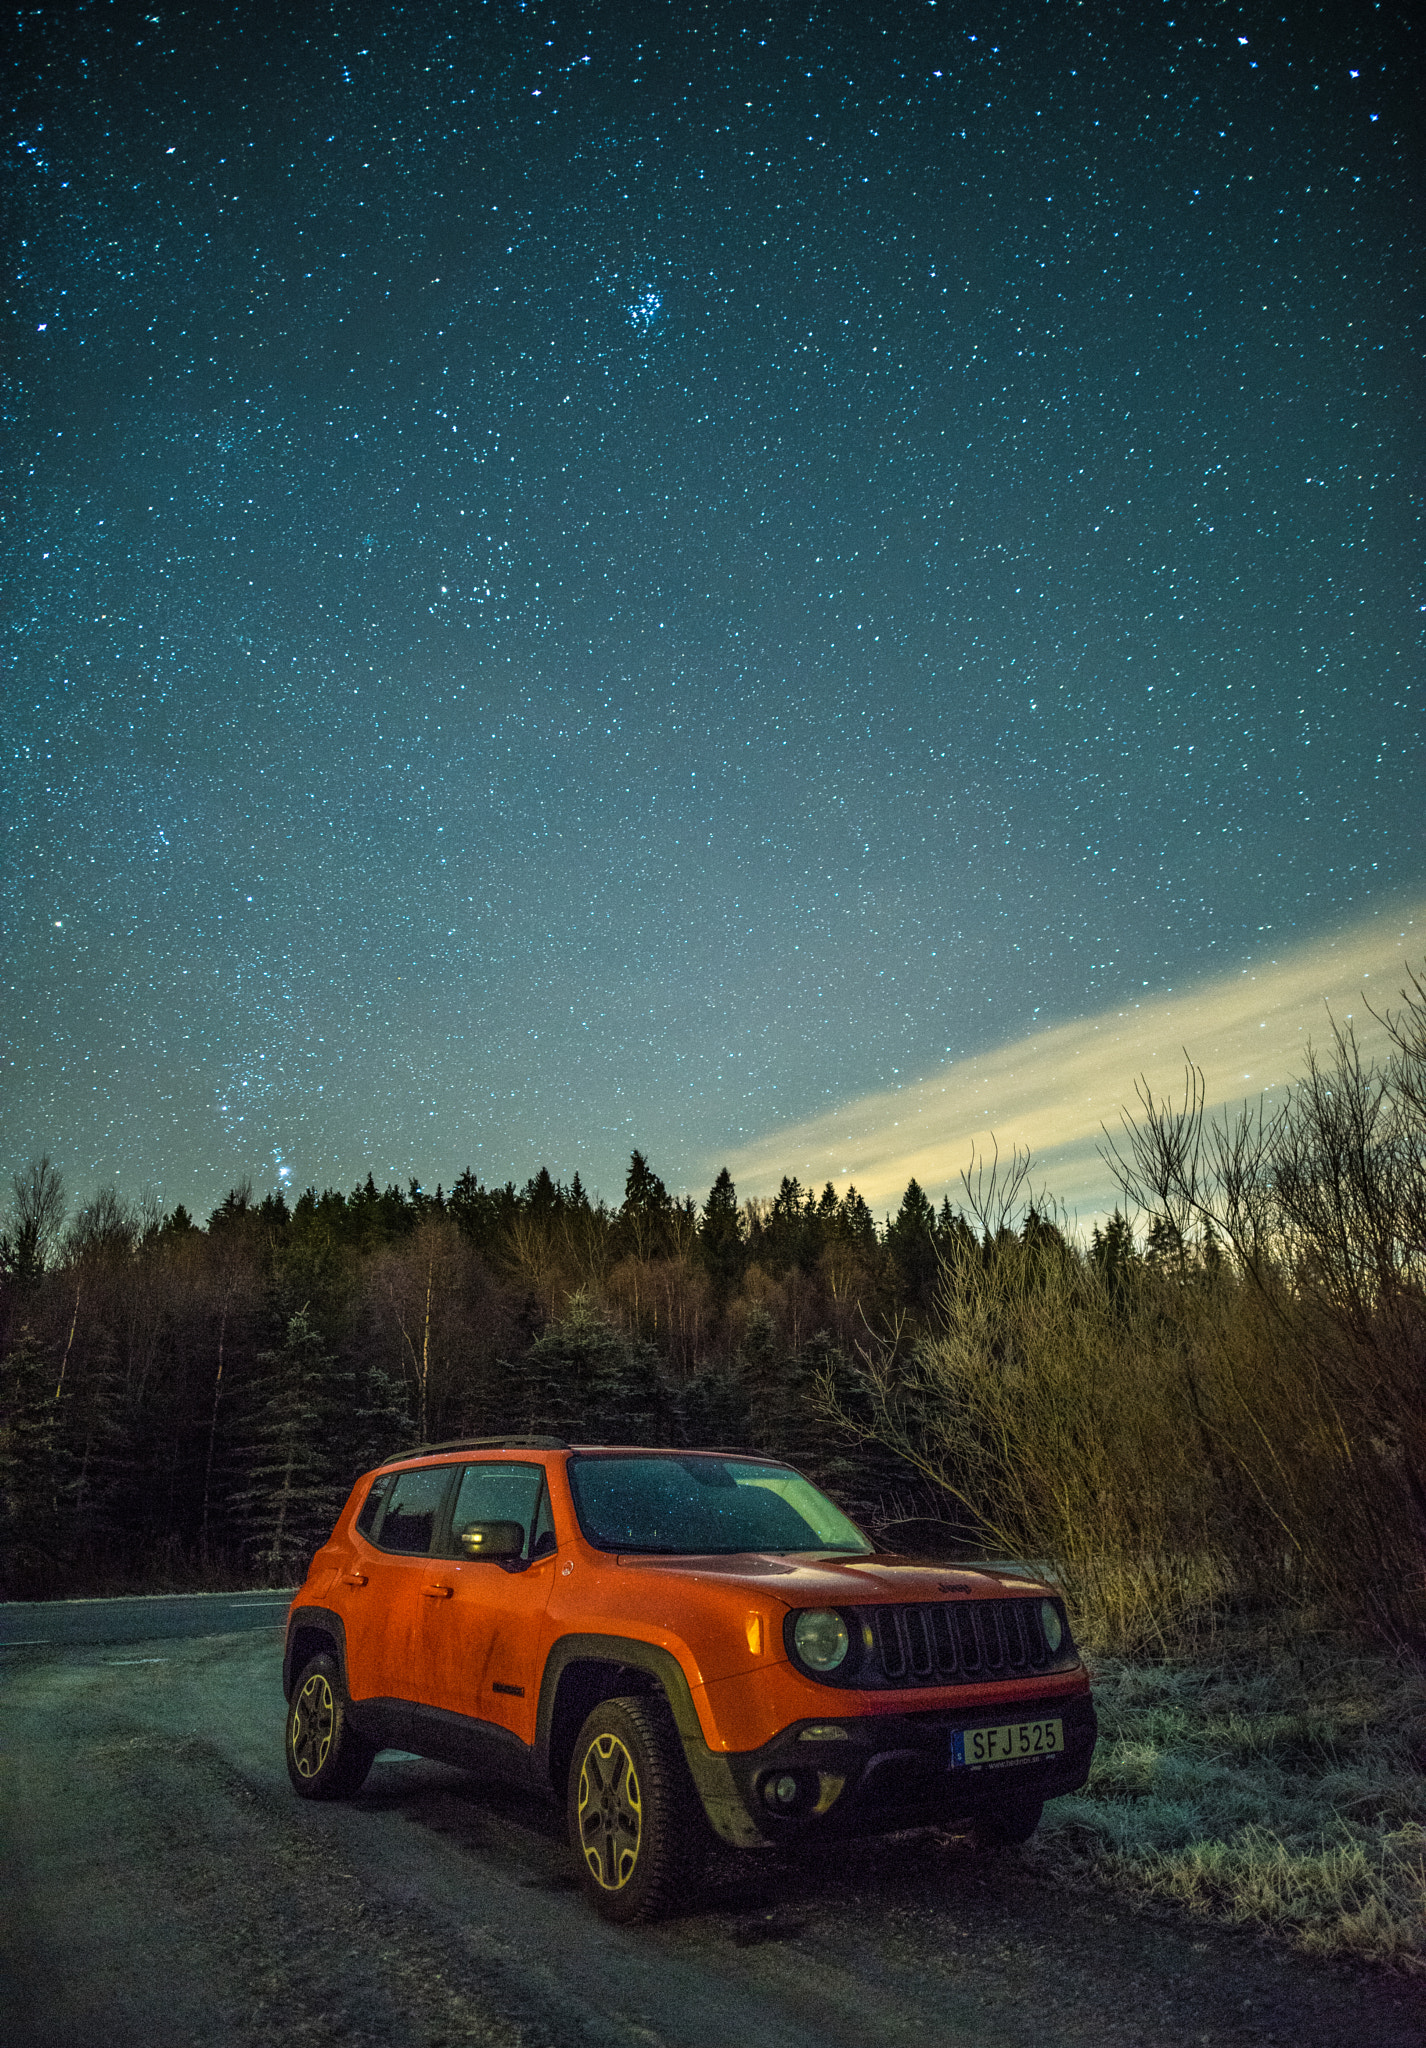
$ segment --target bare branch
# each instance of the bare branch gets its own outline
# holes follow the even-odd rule
[[[969,1210],[986,1237],[993,1241],[1018,1222],[1030,1173],[1031,1155],[1028,1149],[1013,1148],[1010,1158],[1002,1163],[993,1132],[989,1163],[983,1151],[973,1149],[969,1163],[960,1176]]]

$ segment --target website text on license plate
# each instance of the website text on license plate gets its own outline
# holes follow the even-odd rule
[[[1063,1752],[1065,1746],[1061,1719],[1056,1718],[954,1730],[951,1739],[951,1762],[953,1766],[975,1766],[1033,1759]]]

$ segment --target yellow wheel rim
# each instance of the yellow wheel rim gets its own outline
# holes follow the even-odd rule
[[[607,1733],[597,1736],[586,1751],[581,1767],[579,1785],[578,1822],[581,1846],[590,1871],[602,1890],[619,1891],[629,1882],[636,1868],[642,1831],[641,1793],[632,1755],[618,1737]]]
[[[299,1775],[305,1779],[314,1778],[324,1765],[330,1751],[335,1728],[336,1706],[330,1683],[322,1672],[312,1673],[301,1688],[294,1704],[290,1740],[292,1758]]]

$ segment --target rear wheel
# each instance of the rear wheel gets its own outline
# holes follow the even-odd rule
[[[976,1846],[984,1851],[1022,1845],[1032,1837],[1040,1823],[1043,1811],[1043,1800],[1015,1802],[978,1817],[975,1823]]]
[[[350,1723],[336,1660],[325,1654],[312,1658],[298,1677],[289,1707],[285,1744],[288,1773],[295,1791],[305,1799],[338,1799],[352,1796],[364,1783],[376,1754],[375,1745],[360,1737]]]
[[[705,1828],[671,1716],[661,1698],[625,1697],[603,1701],[587,1718],[576,1741],[569,1774],[567,1810],[569,1833],[585,1895],[605,1918],[623,1922],[655,1919],[670,1910],[686,1886]]]

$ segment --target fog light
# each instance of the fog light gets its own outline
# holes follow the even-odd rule
[[[819,1816],[825,1814],[837,1800],[845,1786],[846,1779],[841,1776],[818,1772],[819,1795],[812,1809],[813,1813]]]
[[[798,1780],[792,1774],[781,1774],[766,1781],[763,1794],[766,1804],[775,1809],[788,1809],[796,1803],[799,1792]]]

